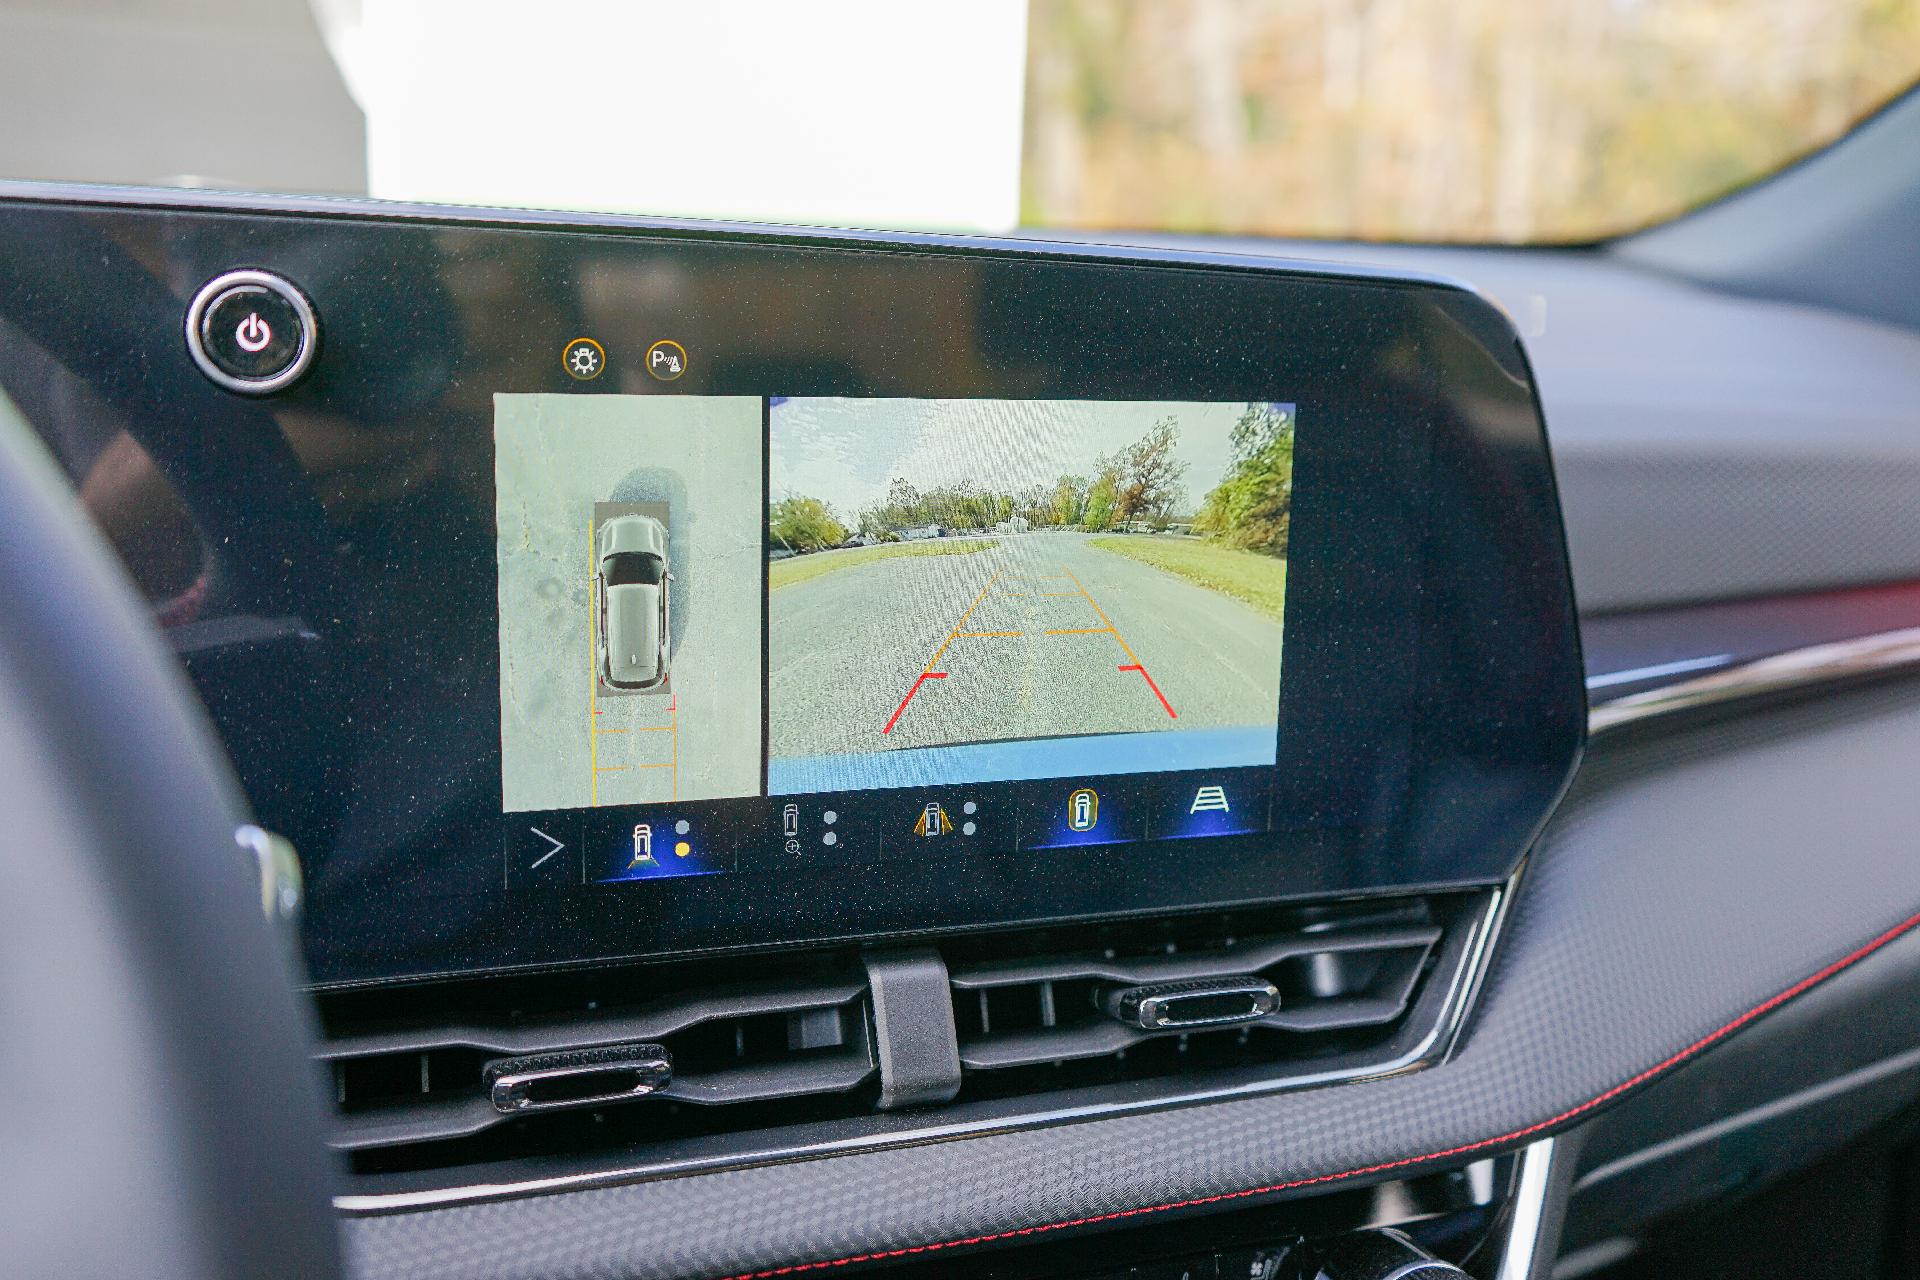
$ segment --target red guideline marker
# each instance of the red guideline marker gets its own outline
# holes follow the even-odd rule
[[[927,679],[942,679],[948,677],[946,672],[926,671],[919,676],[900,703],[882,731],[883,734],[890,733],[911,700]]]
[[[1145,670],[1143,666],[1136,664],[1122,665],[1116,668],[1121,671],[1134,671],[1140,673],[1169,716],[1177,720],[1177,714],[1151,677]]]

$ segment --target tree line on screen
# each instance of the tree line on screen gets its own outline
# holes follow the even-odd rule
[[[838,547],[856,539],[869,543],[890,542],[942,533],[1059,529],[1093,532],[1188,532],[1222,545],[1281,556],[1286,554],[1292,484],[1294,424],[1290,410],[1270,404],[1249,404],[1230,431],[1231,462],[1220,483],[1206,493],[1197,510],[1187,507],[1186,464],[1175,456],[1180,432],[1176,416],[1163,418],[1139,440],[1097,460],[1086,473],[1063,474],[1050,485],[1031,485],[1017,489],[992,488],[968,481],[922,489],[904,477],[892,478],[884,501],[857,513],[849,525],[817,497],[791,496],[769,506],[769,533],[772,543],[800,553]]]

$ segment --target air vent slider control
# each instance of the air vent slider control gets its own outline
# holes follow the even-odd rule
[[[1105,999],[1106,1010],[1119,1021],[1149,1031],[1174,1031],[1224,1027],[1257,1021],[1275,1012],[1279,1005],[1278,988],[1260,976],[1234,976],[1140,985],[1113,991]]]
[[[494,1109],[507,1115],[625,1101],[653,1094],[672,1081],[672,1061],[667,1049],[656,1043],[629,1043],[595,1048],[496,1059],[486,1064],[483,1076]]]

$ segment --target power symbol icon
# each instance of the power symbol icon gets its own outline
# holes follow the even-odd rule
[[[235,327],[234,340],[239,347],[250,353],[257,353],[264,349],[272,340],[272,332],[270,326],[256,313],[250,313]]]
[[[306,372],[316,356],[319,334],[317,318],[309,301],[292,282],[271,272],[236,269],[203,283],[184,315],[187,352],[203,374],[224,390],[242,395],[270,395],[292,385]]]

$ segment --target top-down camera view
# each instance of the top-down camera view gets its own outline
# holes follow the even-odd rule
[[[734,480],[761,467],[761,406],[756,398],[658,399],[612,396],[499,395],[495,412],[504,806],[508,812],[756,794],[760,779],[758,527],[734,493]]]
[[[0,1280],[1920,1280],[1920,0],[569,0],[0,0],[0,1082]]]

